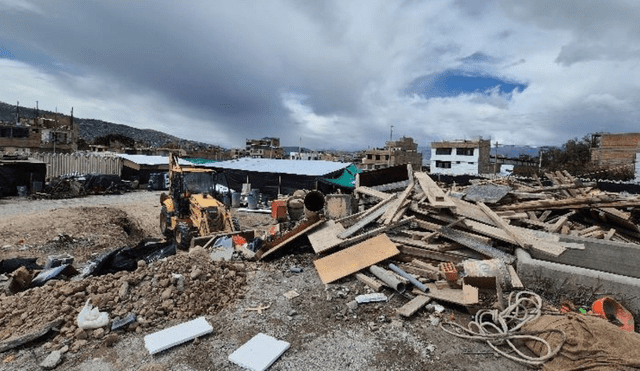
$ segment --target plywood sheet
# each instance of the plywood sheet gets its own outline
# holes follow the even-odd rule
[[[390,240],[386,234],[382,234],[356,245],[315,261],[314,264],[323,283],[329,283],[359,271],[365,268],[396,255],[400,253],[395,244]]]
[[[319,254],[331,249],[344,241],[336,236],[345,231],[344,227],[340,224],[332,220],[328,220],[327,222],[312,232],[307,234],[307,236],[315,252]]]

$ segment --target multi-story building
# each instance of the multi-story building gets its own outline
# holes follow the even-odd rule
[[[422,154],[417,151],[418,145],[409,137],[404,137],[396,141],[389,141],[385,143],[385,148],[378,148],[366,150],[362,159],[359,167],[364,170],[369,170],[385,168],[400,165],[411,164],[414,169],[419,170],[422,166]]]
[[[247,139],[245,149],[248,153],[250,157],[255,158],[267,158],[280,159],[284,158],[284,149],[280,145],[280,139],[278,138],[266,137],[261,139]]]
[[[494,169],[494,167],[490,162],[490,141],[479,139],[477,140],[461,140],[433,142],[431,144],[430,172],[455,175],[468,174],[481,174],[492,173],[499,170],[499,168]]]
[[[636,154],[640,152],[640,133],[623,133],[619,134],[603,133],[597,133],[591,135],[591,162],[599,167],[622,167],[627,166],[631,167],[634,165]]]
[[[73,116],[63,116],[46,114],[36,118],[20,118],[17,123],[0,123],[0,152],[9,153],[19,153],[28,154],[34,152],[58,152],[69,153],[77,150],[78,126],[74,121]]]

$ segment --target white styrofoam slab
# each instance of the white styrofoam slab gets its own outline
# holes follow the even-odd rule
[[[288,342],[276,339],[263,333],[259,333],[250,340],[235,351],[228,357],[229,361],[253,371],[264,371],[276,361],[290,346]]]
[[[359,295],[355,297],[356,302],[360,304],[362,303],[375,302],[383,301],[387,301],[387,296],[383,293],[370,293],[372,294],[367,294]]]
[[[213,330],[212,326],[208,323],[204,317],[199,317],[199,318],[150,334],[144,337],[145,346],[151,354],[154,354],[198,337],[211,333]]]

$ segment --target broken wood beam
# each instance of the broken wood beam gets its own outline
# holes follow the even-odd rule
[[[359,235],[346,239],[342,242],[337,245],[337,247],[345,247],[363,240],[385,232],[401,226],[411,222],[415,220],[415,216],[411,216],[395,223],[385,226],[380,227]]]
[[[414,177],[418,182],[422,190],[425,194],[429,202],[429,205],[434,208],[448,208],[453,211],[455,210],[456,206],[451,200],[433,180],[429,176],[429,175],[423,172],[415,172]]]
[[[510,235],[519,246],[527,250],[531,248],[531,244],[527,242],[520,236],[518,232],[511,228],[505,221],[482,202],[478,202],[477,204],[480,209],[488,216],[502,229]]]
[[[400,308],[396,310],[398,314],[404,317],[409,317],[416,313],[417,311],[431,301],[431,297],[420,295],[418,295],[411,300]]]
[[[568,218],[575,214],[575,210],[570,212],[560,217],[557,222],[556,222],[548,228],[548,231],[552,233],[557,233],[568,220]]]
[[[355,276],[357,279],[377,292],[381,291],[384,284],[376,278],[370,277],[362,273],[356,273]]]
[[[374,189],[369,187],[360,186],[360,187],[355,188],[355,192],[374,197],[384,200],[388,199],[394,195],[380,191]]]

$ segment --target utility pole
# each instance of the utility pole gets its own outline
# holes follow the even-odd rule
[[[495,149],[494,166],[494,175],[498,173],[497,172],[498,148],[499,144],[497,140],[495,143]]]
[[[392,124],[390,127],[390,141],[392,141],[393,129],[394,126]]]

